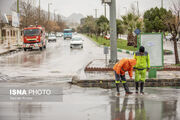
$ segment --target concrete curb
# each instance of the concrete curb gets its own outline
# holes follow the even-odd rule
[[[115,88],[115,82],[114,82],[115,80],[106,79],[102,80],[96,79],[98,80],[72,80],[71,84],[77,85],[81,87],[98,87],[108,89]],[[172,79],[147,79],[145,85],[145,87],[180,87],[180,78],[176,78]],[[134,82],[135,84],[134,80],[127,80],[128,85],[129,87],[133,87],[135,86]]]
[[[94,71],[95,72],[96,71],[105,72],[109,71],[113,71],[113,68],[109,67],[90,67],[90,64],[94,61],[90,61],[92,62],[89,62],[86,66],[84,70],[86,72],[90,72]],[[152,68],[157,69],[157,71],[180,71],[180,67],[178,66],[163,66],[165,67],[158,68],[158,69],[154,67],[151,68],[154,69]]]
[[[118,48],[117,51],[120,52],[132,55],[134,55],[134,51],[132,51],[121,49]]]
[[[7,55],[8,54],[15,53],[19,52],[23,50],[22,48],[13,48],[15,49],[10,49],[4,52],[0,53],[0,56]]]

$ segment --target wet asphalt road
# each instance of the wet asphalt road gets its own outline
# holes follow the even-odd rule
[[[59,87],[63,87],[63,100],[58,102],[13,102],[9,103],[5,102],[0,104],[0,119],[3,120],[180,120],[180,90],[176,89],[166,88],[145,88],[145,95],[140,95],[132,94],[134,95],[125,96],[123,90],[117,98],[115,89],[109,90],[97,88],[81,88],[76,86],[72,86],[68,84],[59,85]]]
[[[47,44],[47,49],[42,52],[37,50],[30,51],[24,52],[25,51],[16,54],[4,56],[5,57],[0,57],[0,65],[1,71],[0,69],[1,76],[5,75],[4,79],[11,79],[11,81],[16,80],[15,82],[28,82],[26,81],[19,81],[21,80],[35,78],[41,80],[55,78],[65,78],[60,80],[63,80],[61,81],[67,80],[73,76],[76,75],[81,75],[81,73],[83,77],[82,71],[84,71],[84,67],[91,61],[95,59],[100,59],[104,58],[103,51],[104,50],[93,43],[93,42],[86,38],[82,36],[84,40],[84,48],[82,49],[77,48],[73,49],[70,49],[70,40],[63,40],[63,38],[58,38],[57,42],[55,43],[52,42]]]

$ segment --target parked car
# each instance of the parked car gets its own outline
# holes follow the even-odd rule
[[[79,36],[75,36],[71,39],[70,44],[70,48],[78,47],[83,48],[83,39]]]
[[[103,37],[107,40],[110,40],[110,35],[109,34]]]
[[[170,35],[169,33],[165,38],[167,39],[165,40],[171,40],[169,41],[173,40],[172,37],[171,33]],[[177,35],[176,38],[177,42],[180,38],[179,35]]]
[[[55,34],[50,34],[48,37],[48,42],[52,42],[50,41],[56,42],[57,39]]]
[[[171,40],[172,36],[171,34],[167,34],[169,35],[165,36],[166,40]]]

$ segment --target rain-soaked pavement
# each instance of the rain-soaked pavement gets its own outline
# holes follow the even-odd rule
[[[57,42],[55,43],[52,42],[48,44],[47,49],[42,52],[37,50],[38,51],[29,51],[25,52],[23,51],[19,53],[11,55],[0,57],[0,75],[3,80],[10,79],[15,82],[26,82],[25,79],[30,79],[32,78],[37,80],[39,78],[40,80],[57,78],[61,78],[62,81],[67,80],[73,76],[79,76],[83,78],[87,76],[84,73],[84,67],[91,61],[95,59],[104,59],[105,57],[103,53],[103,48],[99,47],[90,40],[83,36],[82,36],[84,40],[84,45],[83,49],[70,49],[70,41],[68,40],[63,40],[63,38],[58,38]],[[127,54],[123,54],[123,57],[127,57],[127,58],[131,57],[131,56]],[[122,57],[122,53],[118,55]]]
[[[170,88],[146,88],[145,91],[146,94],[142,96],[134,94],[133,95],[125,96],[124,92],[121,88],[121,92],[120,96],[116,96],[116,92],[115,89],[87,88],[83,88],[66,83],[71,80],[72,76],[76,75],[82,77],[90,77],[84,73],[84,67],[91,61],[95,59],[102,59],[106,57],[103,54],[103,48],[97,46],[91,41],[84,37],[84,49],[70,49],[69,40],[64,40],[61,38],[59,38],[57,43],[49,43],[47,49],[42,52],[40,51],[33,51],[21,52],[11,55],[0,57],[0,85],[3,86],[31,86],[52,85],[55,87],[61,87],[63,90],[63,100],[58,102],[0,102],[0,120],[135,120],[180,120],[180,89]],[[127,54],[119,53],[119,58],[124,57],[129,58],[133,56]],[[134,90],[132,87],[131,89],[133,92]]]
[[[47,49],[42,52],[40,51],[33,51],[21,52],[13,55],[9,55],[4,57],[0,57],[0,65],[1,69],[0,71],[1,75],[5,75],[8,80],[12,78],[10,77],[14,77],[11,79],[31,78],[31,77],[36,78],[41,78],[39,79],[46,78],[58,78],[56,77],[66,78],[70,77],[74,75],[79,75],[84,68],[88,63],[88,62],[92,60],[100,57],[101,59],[102,53],[102,48],[97,47],[95,44],[85,38],[84,39],[84,48],[82,49],[70,49],[70,44],[69,40],[64,40],[61,38],[59,38],[56,43],[52,43],[52,42],[48,44]],[[8,75],[9,78],[7,78]]]
[[[145,95],[137,95],[134,93],[133,95],[125,96],[124,92],[121,88],[121,92],[120,96],[116,96],[116,92],[115,89],[88,88],[81,88],[77,86],[72,86],[68,84],[62,84],[58,86],[63,88],[63,100],[58,102],[13,102],[9,103],[5,102],[0,104],[0,119],[3,120],[180,120],[180,89],[168,88],[145,88]]]

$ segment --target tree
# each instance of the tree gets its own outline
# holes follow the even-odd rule
[[[132,12],[128,13],[127,15],[123,16],[122,15],[122,20],[124,27],[124,28],[128,30],[128,39],[127,37],[128,41],[127,45],[130,46],[134,46],[135,45],[136,47],[135,42],[135,36],[133,35],[133,31],[137,28],[139,28],[141,31],[142,27],[142,22],[139,16],[137,15]]]
[[[60,15],[57,15],[58,20],[56,21],[48,21],[48,16],[47,11],[41,10],[40,12],[40,16],[39,13],[39,7],[36,7],[35,4],[35,0],[24,0],[20,2],[20,18],[21,22],[20,27],[22,28],[26,27],[30,25],[35,25],[37,22],[37,24],[45,27],[46,31],[50,32],[53,31],[63,31],[63,29],[67,27],[65,22],[61,19]],[[16,11],[17,2],[16,2],[12,5],[11,10]]]
[[[162,8],[157,8],[158,7],[154,8],[150,8],[152,9],[146,11],[144,14],[144,18],[145,32],[163,32],[168,30],[167,21],[168,19],[172,18],[172,12],[169,10],[168,12],[166,9]]]
[[[180,20],[179,15],[180,9],[179,5],[180,7],[180,1],[175,1],[177,2],[173,2],[173,6],[172,10],[174,14],[173,18],[172,16],[171,19],[167,21],[169,28],[169,32],[171,33],[173,42],[174,42],[174,46],[175,60],[176,64],[180,64],[178,51],[177,44],[177,39],[176,39],[178,35],[179,33],[180,35]]]
[[[180,63],[179,61],[177,45],[177,41],[176,38],[178,34],[178,28],[180,27],[178,13],[178,9],[176,8],[180,7],[177,5],[180,5],[180,1],[179,4],[175,4],[174,2],[174,9],[173,7],[174,12],[174,16],[171,10],[167,11],[166,9],[162,8],[151,8],[151,9],[146,11],[144,15],[144,19],[145,29],[146,32],[165,32],[167,31],[171,33],[173,42],[174,42],[174,49],[176,65]]]
[[[101,17],[100,15],[100,18],[96,20],[97,27],[98,31],[98,35],[103,34],[101,35],[106,35],[108,30],[109,30],[109,21],[106,17],[102,15]]]
[[[87,34],[92,36],[93,33],[96,33],[96,22],[94,18],[92,17],[94,16],[88,16],[82,20],[84,21],[78,28],[78,32],[84,33],[88,33]]]
[[[123,21],[122,21],[118,19],[116,20],[117,28],[117,37],[120,33],[120,35],[125,33],[125,30],[123,25]]]

